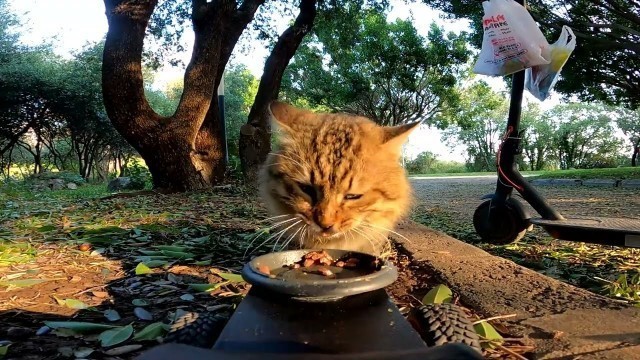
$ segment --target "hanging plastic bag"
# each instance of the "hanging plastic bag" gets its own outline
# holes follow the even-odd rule
[[[493,76],[502,76],[509,75],[533,66],[548,64],[548,60],[543,57],[543,53],[549,46],[544,36],[527,10],[521,5],[513,0],[491,0],[483,2],[484,13],[483,22],[484,31],[482,48],[479,58],[474,67],[473,71],[478,74]]]
[[[549,95],[550,91],[557,81],[561,70],[574,50],[576,45],[576,39],[572,30],[567,26],[563,26],[561,34],[557,41],[549,47],[544,55],[551,63],[535,66],[526,70],[525,77],[525,87],[531,94],[541,101],[544,101]]]

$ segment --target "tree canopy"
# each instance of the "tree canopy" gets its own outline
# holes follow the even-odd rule
[[[531,14],[541,27],[550,43],[554,42],[559,35],[563,25],[568,25],[573,29],[577,39],[577,47],[562,71],[561,78],[554,89],[566,95],[577,95],[584,101],[604,101],[611,104],[623,105],[634,109],[640,106],[640,1],[600,0],[596,1],[584,0],[528,0],[527,4]],[[422,0],[427,4],[443,11],[453,18],[466,18],[472,21],[473,33],[472,42],[479,49],[481,45],[482,33],[481,19],[483,15],[482,2],[473,0]]]
[[[466,47],[465,35],[448,34],[432,23],[427,38],[420,36],[410,20],[399,20],[387,22],[385,12],[379,9],[354,6],[346,6],[321,11],[311,36],[305,41],[287,69],[283,80],[284,96],[292,101],[303,101],[314,107],[319,107],[336,111],[346,111],[367,116],[385,125],[393,125],[418,120],[431,120],[447,106],[451,106],[457,102],[456,87],[462,66],[467,61],[469,53]]]

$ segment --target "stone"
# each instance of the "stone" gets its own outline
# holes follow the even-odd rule
[[[128,188],[131,182],[130,178],[128,177],[118,177],[118,178],[111,180],[108,185],[107,188],[108,191],[115,191],[124,190]]]
[[[628,180],[623,180],[621,181],[619,186],[625,188],[640,188],[640,179],[630,179]]]
[[[578,179],[553,179],[552,181],[552,185],[555,186],[581,186],[582,184],[582,180]]]
[[[76,183],[70,182],[67,184],[67,188],[71,190],[75,190],[79,187],[75,184]]]
[[[617,180],[613,179],[589,179],[587,180],[583,180],[582,183],[583,186],[594,187],[616,187],[618,182]]]
[[[60,190],[65,188],[65,181],[62,179],[50,179],[48,183],[49,188],[53,190]]]

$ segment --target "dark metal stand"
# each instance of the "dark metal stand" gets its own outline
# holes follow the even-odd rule
[[[483,357],[469,346],[457,344],[428,348],[406,320],[384,290],[380,290],[326,302],[311,302],[294,300],[254,286],[241,303],[219,337],[212,350],[203,349],[177,344],[162,345],[140,356],[138,360],[191,359],[297,359],[302,358],[323,360],[336,359],[404,359],[479,360]]]

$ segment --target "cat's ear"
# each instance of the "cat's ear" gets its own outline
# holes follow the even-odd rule
[[[286,103],[281,102],[277,101],[273,101],[269,104],[268,109],[271,119],[272,124],[274,124],[278,127],[291,135],[295,134],[294,133],[293,128],[293,124],[297,121],[299,121],[302,117],[308,113],[308,111],[301,109],[295,107]]]
[[[421,125],[421,121],[416,122],[390,127],[383,127],[383,147],[388,151],[396,152],[400,152],[404,144],[408,139],[409,135]]]

